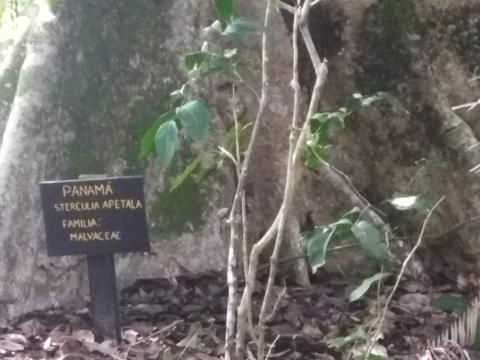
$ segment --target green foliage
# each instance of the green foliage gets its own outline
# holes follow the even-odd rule
[[[369,354],[367,360],[386,360],[388,359],[384,357],[379,355],[373,354]]]
[[[379,267],[388,266],[390,262],[390,255],[388,247],[378,229],[367,221],[359,219],[361,213],[359,208],[355,208],[346,213],[337,221],[325,226],[320,227],[313,232],[304,235],[307,257],[313,273],[326,264],[326,258],[329,248],[333,241],[344,240],[349,239],[356,240],[366,255],[375,260]],[[373,284],[392,274],[386,273],[382,271],[365,280],[362,284],[353,291],[350,298],[354,302],[364,296],[371,286]]]
[[[235,41],[244,41],[248,39],[250,35],[262,33],[263,29],[260,25],[243,18],[238,18],[232,20],[226,27],[222,34],[231,39]]]
[[[362,283],[356,288],[352,291],[349,298],[350,302],[353,302],[358,300],[364,296],[368,291],[371,287],[374,284],[392,275],[391,273],[385,273],[381,272],[369,277],[371,278],[364,279]]]
[[[336,136],[341,130],[345,128],[345,122],[348,117],[380,101],[392,102],[392,97],[386,93],[380,92],[370,96],[366,96],[356,93],[346,100],[344,105],[334,110],[321,112],[314,114],[310,120],[310,133],[307,141],[307,145],[305,161],[305,165],[310,168],[315,168],[319,166],[324,158],[326,152],[332,145]]]
[[[335,228],[329,231],[325,227],[324,232],[319,232],[315,233],[310,237],[306,239],[307,243],[307,252],[309,260],[313,273],[316,273],[318,269],[324,265],[326,261],[326,255],[328,246],[335,233]]]
[[[153,148],[155,144],[155,137],[160,126],[161,125],[166,122],[173,119],[175,115],[174,111],[170,111],[163,114],[156,118],[153,123],[143,136],[140,142],[140,158],[142,159],[146,157],[150,152]]]
[[[351,229],[359,215],[359,208],[355,208],[342,216],[339,220],[326,226],[321,227],[313,232],[305,234],[304,239],[306,244],[307,258],[314,274],[321,267],[325,265],[328,248],[329,245],[332,240],[338,240],[352,237]]]
[[[171,181],[169,190],[170,192],[174,191],[180,187],[186,180],[189,176],[192,176],[197,169],[201,164],[202,158],[203,155],[204,157],[204,153],[201,153],[192,161],[188,164],[183,171],[179,174]]]
[[[211,116],[208,107],[204,101],[200,99],[196,99],[188,102],[176,108],[176,115],[183,127],[191,138],[195,140],[202,140],[206,137],[209,127],[210,120]]]
[[[307,245],[307,256],[314,272],[319,268],[325,264],[325,259],[329,244],[334,240],[349,239],[355,239],[369,257],[373,258],[379,265],[388,265],[390,258],[388,247],[378,229],[367,221],[359,220],[360,210],[355,208],[345,214],[336,222],[320,227],[313,232],[305,234],[304,239]]]
[[[155,145],[158,158],[160,162],[163,166],[168,166],[172,159],[176,149],[178,142],[178,131],[176,123],[174,120],[170,120],[160,125],[155,137]]]
[[[169,190],[170,192],[174,191],[183,186],[186,181],[191,177],[196,176],[196,180],[199,181],[203,180],[206,174],[217,167],[220,167],[224,158],[224,154],[220,152],[216,151],[212,148],[205,149],[207,150],[200,151],[198,155],[186,165],[184,169],[179,173],[170,181]],[[221,147],[225,149],[229,152],[233,151],[235,144],[235,127],[233,126],[224,136]],[[238,136],[240,141],[248,128],[252,125],[249,123],[240,127]]]
[[[462,296],[458,294],[440,294],[442,295],[435,296],[432,302],[432,307],[445,311],[449,311],[464,312],[468,307],[468,303],[466,299]]]
[[[355,239],[357,240],[368,256],[369,256],[375,260],[381,265],[388,263],[390,257],[387,245],[384,241],[381,234],[373,225],[366,221],[360,221],[352,226],[351,230]]]
[[[356,329],[347,335],[342,337],[338,337],[328,341],[329,347],[339,349],[343,348],[348,345],[352,345],[360,343],[363,343],[367,341],[368,337],[366,333],[361,327],[357,327]]]
[[[417,15],[415,0],[383,0],[378,2],[371,9],[368,21],[364,22],[363,35],[359,42],[362,50],[359,61],[363,68],[359,72],[359,82],[363,91],[375,91],[381,89],[386,89],[390,91],[397,91],[399,84],[404,83],[412,60],[412,54],[408,37],[414,34],[421,34],[423,27]]]
[[[226,74],[230,74],[234,72],[234,64],[231,59],[226,56],[222,54],[217,53],[208,51],[198,51],[187,54],[184,58],[184,63],[186,68],[194,75],[198,77],[202,78],[216,72],[222,72]]]
[[[219,19],[225,22],[227,22],[231,20],[234,15],[234,0],[213,0],[212,2],[218,18]]]
[[[387,360],[386,357],[374,354],[369,354],[367,358],[365,352],[365,345],[368,341],[368,334],[362,327],[357,327],[348,334],[348,335],[335,338],[328,341],[328,346],[335,349],[340,350],[348,347],[351,349],[355,349],[358,354],[354,357],[348,356],[348,360],[353,358],[357,359],[376,360]]]
[[[140,145],[140,159],[146,158],[155,144],[157,157],[163,166],[168,166],[174,155],[181,138],[186,136],[194,141],[201,141],[207,137],[211,120],[211,113],[207,102],[199,97],[199,91],[202,81],[208,77],[215,74],[228,77],[233,80],[240,78],[239,70],[245,63],[238,54],[238,49],[232,46],[233,42],[245,40],[251,35],[262,31],[261,26],[242,18],[235,18],[234,0],[211,0],[218,18],[210,26],[204,29],[207,40],[203,42],[200,49],[188,53],[184,56],[183,63],[188,73],[188,78],[181,88],[170,93],[174,104],[174,109],[163,114],[157,118],[143,136]],[[171,183],[170,190],[174,191],[210,157],[204,155],[212,152],[200,150],[198,155]]]

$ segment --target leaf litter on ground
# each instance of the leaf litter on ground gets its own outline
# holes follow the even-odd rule
[[[123,290],[121,296],[122,342],[116,345],[112,340],[95,341],[88,312],[84,309],[74,312],[61,309],[53,309],[31,313],[0,327],[0,358],[5,359],[61,359],[76,353],[81,359],[167,359],[177,360],[197,359],[204,360],[221,359],[224,354],[224,328],[227,297],[227,288],[223,274],[218,271],[200,274],[180,276],[173,279],[159,279],[139,280],[132,286]],[[367,325],[378,313],[379,305],[376,300],[375,291],[353,303],[348,300],[354,284],[346,281],[318,275],[309,289],[291,286],[284,292],[281,285],[275,289],[277,294],[284,293],[278,304],[276,311],[268,324],[267,342],[271,344],[275,341],[270,358],[290,360],[297,359],[342,359],[348,349],[353,346],[361,352],[366,338],[355,334],[367,334]],[[383,331],[383,338],[374,346],[379,357],[386,351],[390,359],[413,359],[412,354],[424,354],[427,341],[439,334],[446,324],[451,323],[458,317],[457,309],[463,304],[456,292],[456,284],[436,286],[419,282],[413,279],[407,279],[401,285],[388,312]],[[259,281],[252,306],[257,310],[261,304],[262,282]],[[248,346],[255,354],[255,343]]]

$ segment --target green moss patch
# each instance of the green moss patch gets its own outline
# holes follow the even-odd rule
[[[159,194],[157,199],[151,209],[150,220],[153,224],[152,228],[153,232],[157,234],[168,235],[172,234],[176,235],[187,232],[193,232],[198,229],[204,224],[205,220],[203,216],[204,210],[207,203],[208,191],[201,186],[193,177],[186,179],[181,187],[171,192],[167,189]]]
[[[359,75],[359,83],[362,91],[367,93],[378,91],[390,91],[394,92],[399,85],[404,82],[412,59],[407,44],[408,34],[422,31],[416,12],[413,0],[382,0],[369,9],[364,20],[359,48],[362,52],[358,59],[362,69]]]

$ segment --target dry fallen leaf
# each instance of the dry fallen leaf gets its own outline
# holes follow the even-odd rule
[[[92,331],[87,329],[79,329],[81,330],[77,330],[73,331],[72,336],[74,337],[80,341],[88,343],[95,343],[95,340],[94,335]]]
[[[22,333],[29,337],[33,337],[45,332],[45,330],[44,326],[40,323],[38,319],[33,318],[20,324],[19,327],[21,329]]]
[[[400,307],[407,311],[411,313],[417,313],[425,311],[430,309],[430,304],[431,300],[429,296],[423,294],[417,293],[408,293],[410,294],[405,294],[401,296],[397,303]]]
[[[318,337],[323,335],[323,334],[319,328],[314,324],[309,321],[303,325],[302,332],[307,335],[313,337]]]
[[[10,340],[0,339],[0,350],[1,348],[4,352],[17,352],[22,351],[25,349],[24,345],[20,344]]]
[[[96,351],[104,355],[114,357],[118,354],[118,348],[115,344],[113,340],[106,340],[100,343],[93,343],[85,342],[84,344],[88,349],[91,352]]]
[[[131,329],[129,329],[122,332],[122,338],[127,341],[131,345],[136,343],[137,341],[138,336],[138,332]]]
[[[73,354],[85,354],[85,355],[89,354],[89,349],[85,346],[83,342],[79,340],[72,336],[68,337],[67,337],[61,345],[59,349],[62,355]]]

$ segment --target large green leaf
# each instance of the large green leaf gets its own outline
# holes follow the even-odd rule
[[[335,233],[335,228],[329,229],[324,228],[323,230],[313,234],[310,238],[307,239],[308,242],[307,247],[307,255],[314,274],[317,270],[325,264],[326,260],[326,255],[328,246]]]
[[[176,149],[178,141],[178,133],[177,126],[174,120],[169,120],[161,125],[158,129],[155,138],[155,145],[158,158],[161,164],[165,166],[169,165],[172,159]]]
[[[189,136],[196,140],[201,140],[205,138],[208,132],[211,115],[209,110],[206,104],[203,100],[199,99],[195,99],[190,101],[183,105],[176,108],[176,115],[187,132]]]
[[[372,285],[379,281],[384,279],[388,277],[393,275],[390,273],[378,273],[364,280],[363,280],[361,284],[353,290],[350,294],[350,300],[351,302],[356,301],[361,298],[365,295]]]
[[[213,5],[217,14],[217,17],[221,20],[225,22],[226,22],[230,21],[234,14],[234,0],[213,0]]]
[[[364,280],[363,281],[359,286],[352,291],[349,298],[351,302],[357,301],[358,300],[362,297],[363,297],[373,284],[383,279],[392,275],[391,273],[385,273],[381,272],[376,274],[369,278]]]
[[[354,236],[359,242],[362,248],[366,251],[367,255],[373,258],[380,264],[385,264],[389,259],[389,253],[388,248],[381,235],[379,231],[372,225],[366,221],[361,221],[350,228]]]
[[[173,119],[175,115],[174,111],[170,111],[163,114],[156,118],[150,128],[146,131],[141,140],[140,145],[140,159],[145,158],[150,152],[153,148],[155,143],[155,136],[161,124],[165,123],[165,122]]]
[[[243,18],[236,18],[228,24],[223,33],[226,36],[234,40],[239,41],[243,41],[247,39],[250,35],[255,34],[261,33],[263,30],[262,26],[258,25],[258,24]]]

